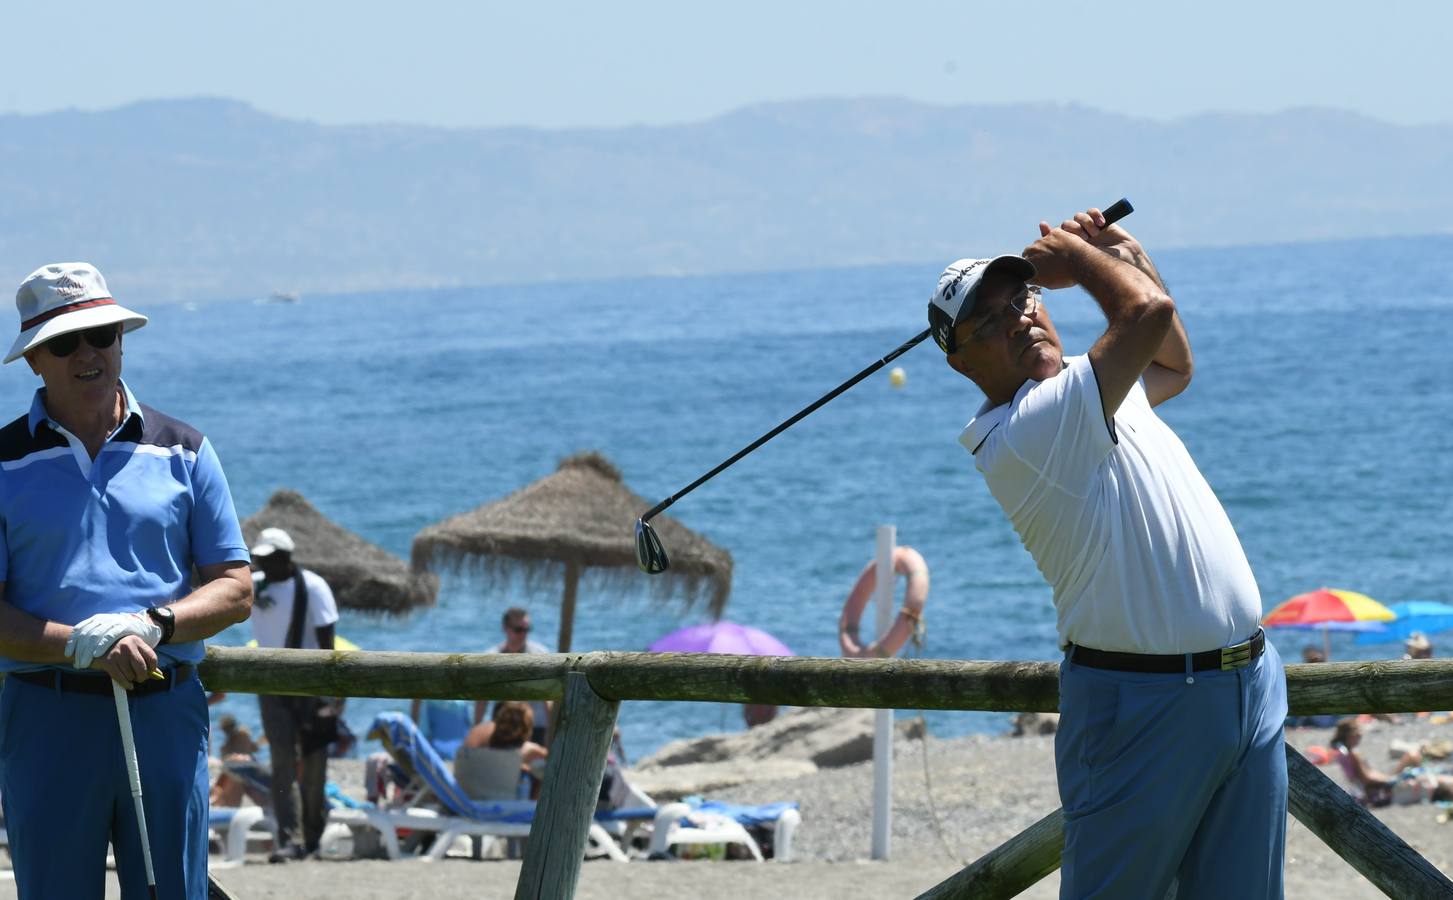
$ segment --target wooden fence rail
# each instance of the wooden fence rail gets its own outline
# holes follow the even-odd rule
[[[577,654],[449,654],[360,651],[350,652],[209,647],[200,674],[209,689],[250,693],[440,699],[560,699],[568,673],[583,673],[596,693],[607,700],[705,701],[827,707],[1050,712],[1057,710],[1057,664],[1048,662],[1007,662],[747,656],[605,652]],[[1291,715],[1335,714],[1349,711],[1387,713],[1453,708],[1453,662],[1453,658],[1287,665],[1288,692]]]

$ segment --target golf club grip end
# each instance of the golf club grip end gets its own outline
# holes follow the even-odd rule
[[[1122,198],[1101,212],[1107,224],[1112,224],[1123,218],[1133,212],[1134,208],[1127,198]]]

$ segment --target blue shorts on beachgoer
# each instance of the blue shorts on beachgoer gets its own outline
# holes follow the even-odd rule
[[[1056,738],[1056,762],[1065,826],[1060,898],[1161,898],[1178,878],[1177,900],[1282,898],[1287,801],[1287,776],[1282,726],[1287,712],[1285,676],[1280,656],[1268,640],[1262,655],[1246,668],[1167,674],[1111,671],[1074,664],[1072,648],[1060,668],[1060,723]]]
[[[0,693],[0,788],[19,898],[90,898],[105,897],[107,844],[112,843],[121,895],[126,900],[148,896],[139,831],[122,750],[116,706],[105,675],[96,675],[105,693],[81,693],[7,677]],[[185,676],[166,689],[129,699],[158,899],[167,900],[205,900],[207,893],[208,812],[207,711],[203,689],[192,667],[182,667]]]

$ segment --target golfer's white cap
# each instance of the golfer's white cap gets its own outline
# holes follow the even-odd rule
[[[112,297],[100,272],[92,265],[82,262],[48,264],[34,271],[22,283],[15,297],[21,330],[3,362],[8,364],[44,342],[64,334],[120,322],[124,334],[147,324],[147,317],[120,306]]]
[[[279,551],[291,554],[295,548],[294,541],[287,532],[280,528],[271,527],[263,529],[259,535],[258,542],[250,548],[250,554],[254,557],[265,557]]]
[[[953,333],[955,328],[972,314],[978,297],[978,287],[989,273],[1007,269],[1013,275],[1027,281],[1036,274],[1032,263],[1022,257],[1014,255],[1003,255],[993,258],[961,259],[951,264],[945,269],[931,298],[928,311],[931,332],[936,342],[945,353],[950,353],[954,347]]]

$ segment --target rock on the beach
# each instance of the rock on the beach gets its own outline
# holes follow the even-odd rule
[[[659,802],[695,795],[714,794],[724,789],[762,780],[789,779],[814,774],[819,768],[805,759],[759,760],[726,760],[709,763],[691,763],[657,768],[627,770],[626,777],[630,784]]]
[[[874,711],[862,709],[805,708],[782,714],[771,722],[743,732],[674,741],[642,760],[626,774],[631,782],[648,793],[675,796],[705,793],[751,781],[796,777],[825,768],[837,768],[866,761],[872,758]],[[918,718],[897,722],[896,733],[899,740],[922,739],[922,723]]]
[[[746,759],[804,759],[824,769],[853,764],[871,758],[874,711],[863,709],[803,708],[782,714],[767,724],[741,732],[674,741],[639,762],[637,768],[642,769]],[[898,722],[897,736],[907,739],[921,738],[922,728],[917,719]]]

